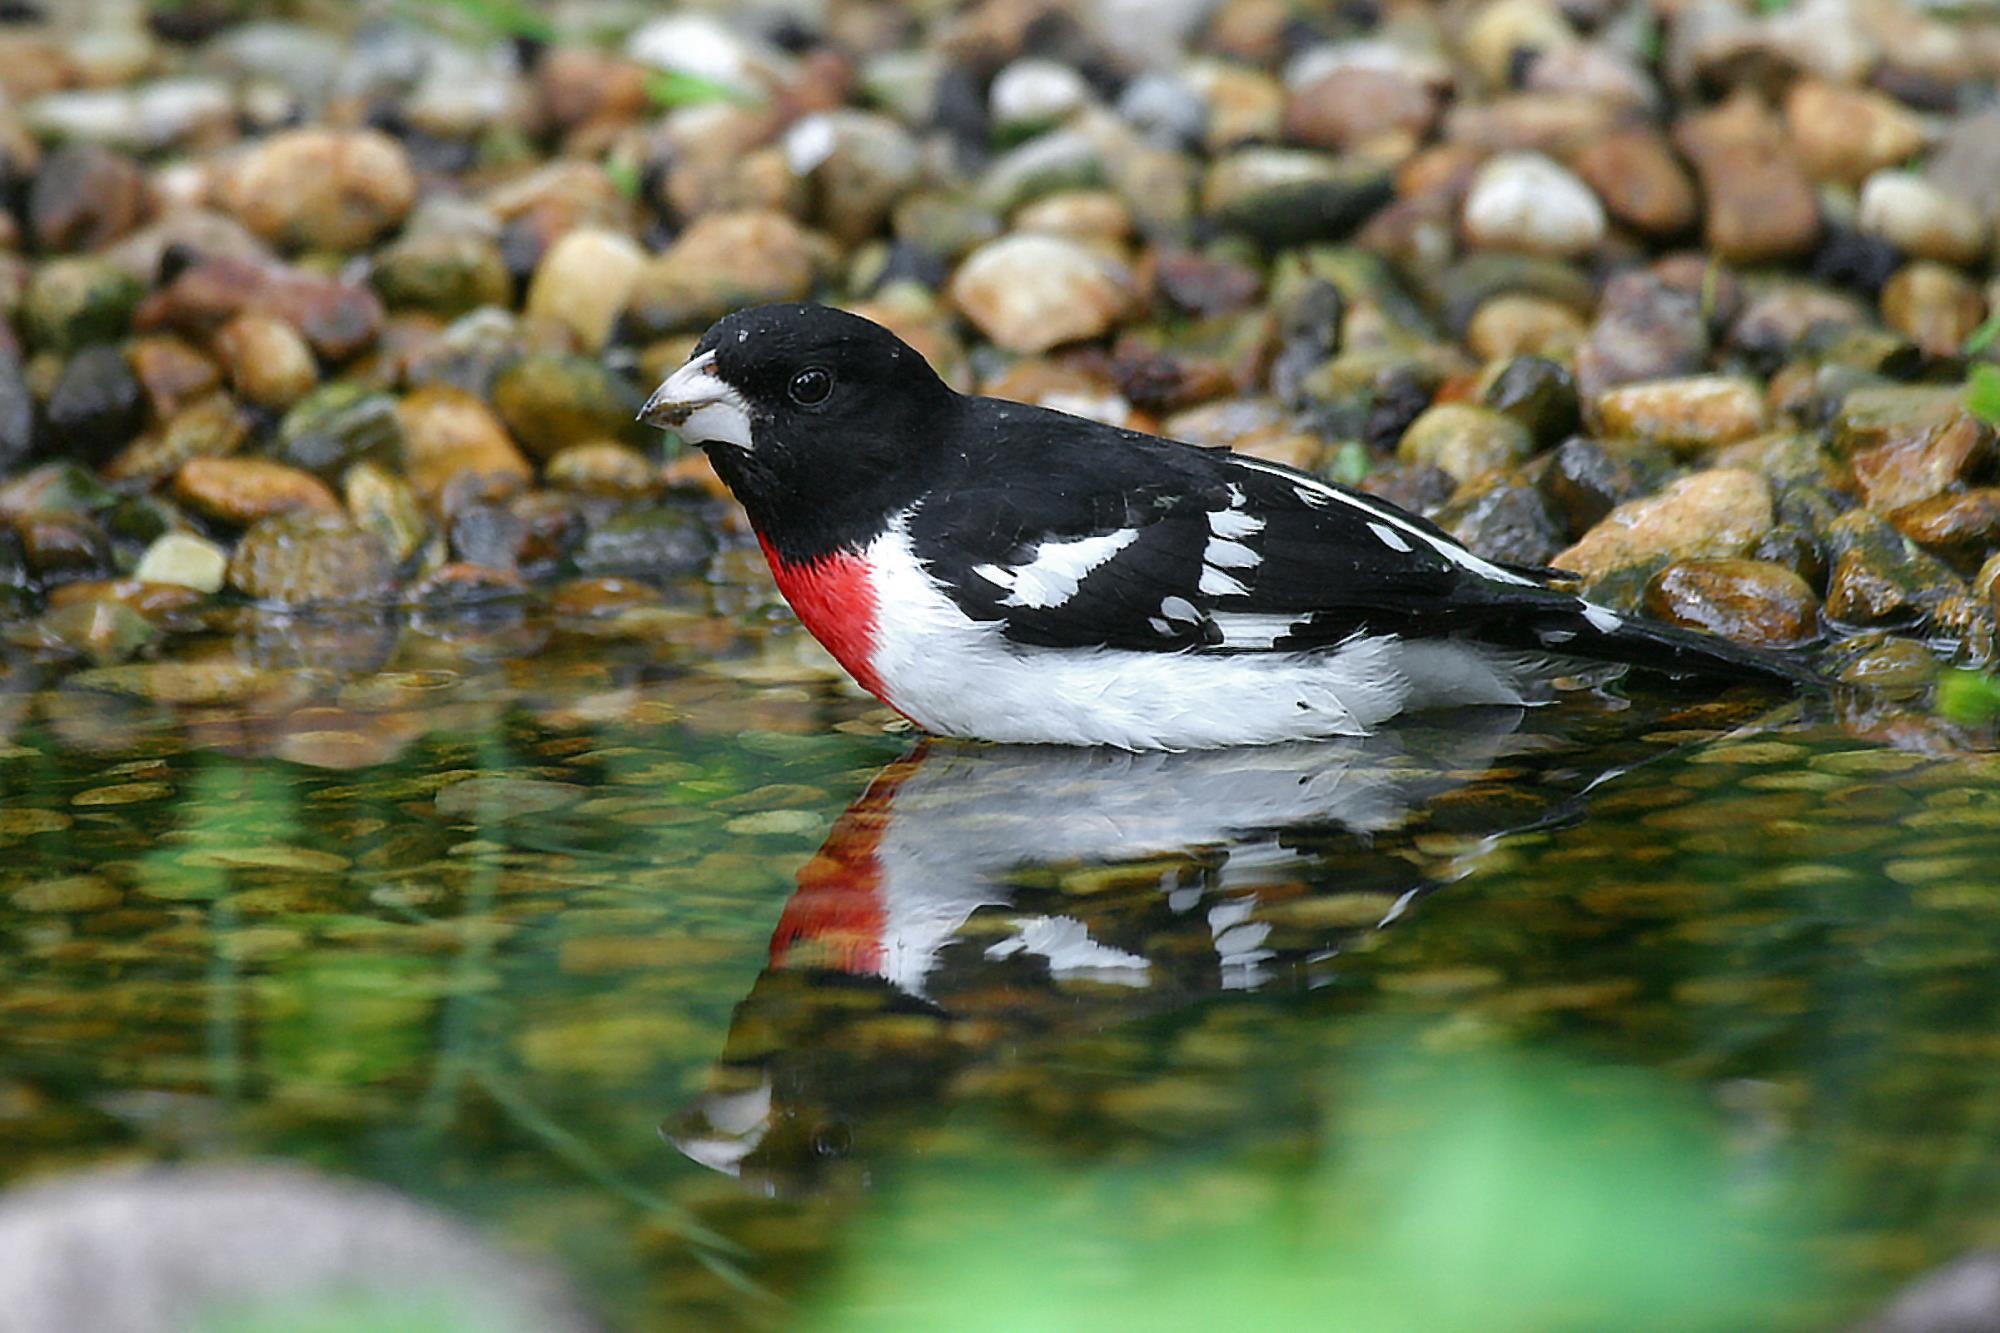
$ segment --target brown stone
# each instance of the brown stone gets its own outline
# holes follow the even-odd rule
[[[1901,164],[1924,147],[1923,125],[1916,115],[1891,98],[1870,90],[1845,87],[1809,78],[1794,85],[1785,97],[1784,114],[1787,130],[1803,166],[1815,179],[1857,184],[1875,170]]]
[[[242,537],[229,564],[229,585],[255,600],[290,606],[367,601],[382,597],[392,588],[394,571],[388,553],[376,535],[356,528],[337,512],[297,511],[270,516],[254,524]]]
[[[1895,512],[1945,491],[1966,476],[1990,451],[1993,432],[1967,413],[1956,411],[1941,420],[1914,421],[1905,429],[1890,431],[1855,452],[1848,461],[1857,486],[1869,508],[1881,513]]]
[[[1580,393],[1588,400],[1615,386],[1692,374],[1702,369],[1710,344],[1698,297],[1669,284],[1650,272],[1635,270],[1618,274],[1607,283],[1593,324],[1577,356],[1576,377]]]
[[[1690,228],[1699,213],[1693,182],[1664,139],[1651,129],[1632,129],[1588,141],[1572,155],[1570,166],[1598,196],[1613,220],[1650,235],[1671,236]]]
[[[550,120],[559,130],[569,130],[587,122],[600,121],[619,123],[632,121],[652,109],[647,92],[647,71],[637,64],[583,45],[561,45],[551,50],[535,67],[534,82]]]
[[[233,388],[246,401],[263,407],[286,408],[303,397],[318,383],[319,369],[305,338],[289,323],[267,314],[247,310],[226,324],[215,336],[214,345],[228,372]]]
[[[1736,556],[1746,551],[1774,524],[1769,484],[1757,473],[1734,469],[1715,469],[1680,478],[1655,496],[1623,503],[1551,563],[1589,579],[1660,559],[1686,559]]]
[[[143,169],[131,158],[94,144],[73,144],[51,153],[34,177],[28,200],[28,219],[35,236],[45,249],[56,251],[97,251],[133,231],[146,219],[147,195]]]
[[[239,525],[250,524],[264,517],[301,510],[329,513],[340,513],[339,502],[326,485],[305,471],[261,459],[237,458],[195,458],[182,465],[175,475],[173,487],[176,498],[208,517]]]
[[[134,314],[134,326],[141,330],[171,328],[193,338],[207,338],[244,311],[260,312],[288,322],[306,338],[317,354],[331,361],[345,360],[375,341],[385,319],[382,304],[371,290],[305,272],[238,259],[218,258],[193,264],[166,287],[152,294]]]
[[[1583,319],[1565,304],[1525,294],[1504,293],[1482,302],[1471,318],[1466,333],[1467,344],[1478,357],[1488,362],[1524,355],[1539,355],[1561,360],[1569,360],[1587,335]]]
[[[1424,137],[1437,116],[1437,105],[1431,91],[1411,77],[1395,71],[1351,68],[1318,79],[1292,93],[1285,108],[1284,131],[1287,137],[1306,146],[1345,152],[1373,147],[1408,150]]]
[[[1739,559],[1682,560],[1664,568],[1648,582],[1643,603],[1648,613],[1667,622],[1718,634],[1743,643],[1767,648],[1792,648],[1818,637],[1817,598],[1800,575],[1776,563]]]
[[[1907,537],[1962,568],[1972,568],[2000,542],[2000,487],[1983,487],[1937,495],[1891,513],[1890,522]]]
[[[1820,226],[1818,205],[1809,180],[1789,149],[1782,128],[1753,95],[1739,94],[1719,108],[1687,117],[1675,128],[1675,144],[1695,165],[1705,202],[1705,235],[1707,247],[1725,260],[1752,263],[1788,258],[1808,251],[1817,242]]]
[[[792,219],[780,213],[747,211],[704,215],[687,228],[666,253],[648,262],[635,279],[631,302],[632,315],[646,331],[655,334],[698,328],[742,304],[802,299],[811,289],[816,268],[810,240]]]
[[[1931,356],[1946,357],[1955,355],[1985,316],[1986,300],[1979,287],[1959,271],[1932,261],[1918,261],[1899,269],[1882,289],[1881,307],[1884,323],[1909,337]]]
[[[283,132],[253,145],[229,173],[220,190],[221,203],[255,233],[280,246],[300,249],[352,250],[364,247],[402,220],[417,200],[417,181],[407,153],[397,141],[377,131],[309,128]]]
[[[531,467],[494,412],[480,399],[458,388],[442,384],[419,387],[398,402],[397,412],[404,431],[407,478],[419,497],[436,509],[447,484],[460,475],[486,476],[495,474],[525,482],[533,476]]]
[[[150,620],[160,620],[199,605],[206,600],[206,594],[199,589],[169,583],[147,582],[135,579],[78,582],[61,586],[50,593],[48,603],[52,609],[88,601],[117,601]]]
[[[119,481],[143,480],[152,483],[174,475],[187,461],[197,458],[218,458],[235,453],[249,434],[250,424],[245,414],[226,392],[216,391],[182,409],[158,427],[146,432],[115,456],[104,466],[106,480]]]
[[[1767,428],[1767,416],[1762,391],[1754,381],[1719,375],[1706,375],[1631,384],[1610,390],[1596,400],[1596,413],[1606,436],[1646,439],[1681,454],[1692,454],[1754,436]]]
[[[219,383],[220,373],[215,362],[184,340],[170,335],[136,338],[126,349],[127,362],[145,391],[154,418],[162,420],[172,416],[188,403],[206,394]]]
[[[1530,94],[1511,94],[1480,103],[1460,103],[1447,114],[1444,134],[1448,139],[1492,153],[1534,151],[1561,157],[1585,143],[1615,131],[1624,115],[1622,109],[1593,96]]]

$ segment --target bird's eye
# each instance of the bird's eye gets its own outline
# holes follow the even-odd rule
[[[810,367],[795,374],[788,385],[788,394],[794,402],[802,406],[815,406],[825,401],[832,391],[833,379],[831,372],[821,367]]]

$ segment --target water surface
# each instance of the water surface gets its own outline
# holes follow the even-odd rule
[[[555,1260],[615,1327],[1217,1327],[1346,1311],[1352,1328],[1829,1328],[1906,1276],[2000,1236],[1999,764],[1992,757],[1912,754],[1857,739],[1821,710],[1755,694],[1576,692],[1547,710],[1442,716],[1362,742],[1167,757],[925,743],[846,688],[749,575],[737,582],[444,622],[224,623],[187,674],[11,667],[0,751],[0,1166],[10,1184],[113,1161],[279,1158],[396,1185]]]

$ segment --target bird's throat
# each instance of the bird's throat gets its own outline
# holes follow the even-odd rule
[[[839,550],[800,561],[786,560],[761,533],[758,538],[778,588],[803,625],[867,691],[893,706],[872,663],[877,627],[877,601],[867,562],[859,555]]]

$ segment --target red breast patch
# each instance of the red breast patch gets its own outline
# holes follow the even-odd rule
[[[806,563],[788,564],[760,536],[759,540],[779,590],[805,627],[866,690],[889,703],[872,663],[876,624],[876,600],[866,563],[856,555],[837,553]]]

